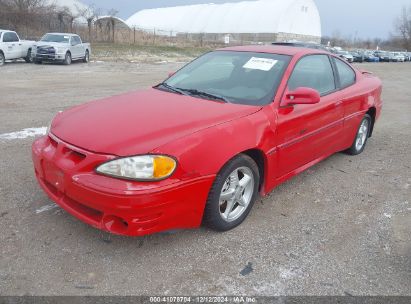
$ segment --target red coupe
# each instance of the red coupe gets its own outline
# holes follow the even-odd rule
[[[259,194],[264,195],[281,183],[337,152],[344,151],[355,156],[363,151],[381,111],[382,81],[369,73],[357,70],[336,56],[320,50],[278,46],[248,46],[222,49],[205,54],[187,65],[160,84],[152,88],[92,102],[75,107],[56,116],[47,135],[35,141],[32,150],[35,173],[41,186],[50,198],[72,215],[93,226],[116,234],[139,236],[173,229],[198,227],[202,224],[219,231],[231,230],[245,220]]]

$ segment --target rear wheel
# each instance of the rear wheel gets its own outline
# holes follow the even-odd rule
[[[356,136],[352,145],[346,152],[351,155],[356,155],[361,154],[364,150],[370,134],[372,120],[370,116],[371,115],[366,114],[361,122],[360,126],[357,132]]]
[[[88,63],[90,58],[89,52],[87,49],[84,57],[83,60],[84,63]]]
[[[5,58],[3,53],[1,51],[0,54],[0,66],[3,66],[5,63]]]
[[[212,229],[219,231],[227,231],[236,227],[242,223],[248,215],[257,197],[260,178],[258,167],[252,158],[246,155],[239,155],[226,164],[217,176],[211,189],[209,194],[204,213],[203,223]]]
[[[65,56],[64,63],[63,61],[64,65],[70,65],[72,62],[72,58],[70,52],[67,52]]]
[[[26,63],[31,63],[32,61],[31,49],[29,49],[27,53],[27,56],[25,58]]]

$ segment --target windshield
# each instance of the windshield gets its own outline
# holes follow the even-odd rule
[[[185,94],[207,99],[218,99],[227,102],[239,104],[254,105],[262,105],[269,104],[273,99],[280,83],[285,70],[291,58],[291,56],[263,53],[220,51],[216,51],[205,54],[187,65],[162,84],[164,88]]]
[[[48,42],[65,43],[69,43],[70,39],[70,37],[66,35],[51,34],[47,34],[40,40],[43,42]]]

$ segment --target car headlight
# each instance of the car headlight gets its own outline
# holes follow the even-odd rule
[[[101,174],[114,177],[139,181],[158,181],[169,177],[175,171],[177,164],[173,158],[162,155],[145,155],[143,156],[138,156],[114,159],[103,164],[97,167],[96,171]]]
[[[55,53],[59,53],[59,48],[55,47],[54,46]]]

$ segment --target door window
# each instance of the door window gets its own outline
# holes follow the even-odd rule
[[[318,91],[322,97],[327,94],[333,92],[336,88],[335,82],[334,75],[331,63],[327,55],[311,55],[302,58],[296,65],[288,83],[289,90],[293,91],[294,90],[300,87],[306,87],[314,89]]]
[[[340,83],[341,88],[345,88],[350,86],[354,84],[356,80],[356,75],[352,68],[349,66],[344,62],[336,58],[335,57],[335,61],[339,77]]]
[[[19,40],[19,39],[16,33],[12,32],[6,32],[5,34],[4,32],[3,38],[3,42],[18,42]]]
[[[71,42],[73,46],[75,46],[79,44],[80,44],[80,40],[77,36],[73,36],[71,39]]]

